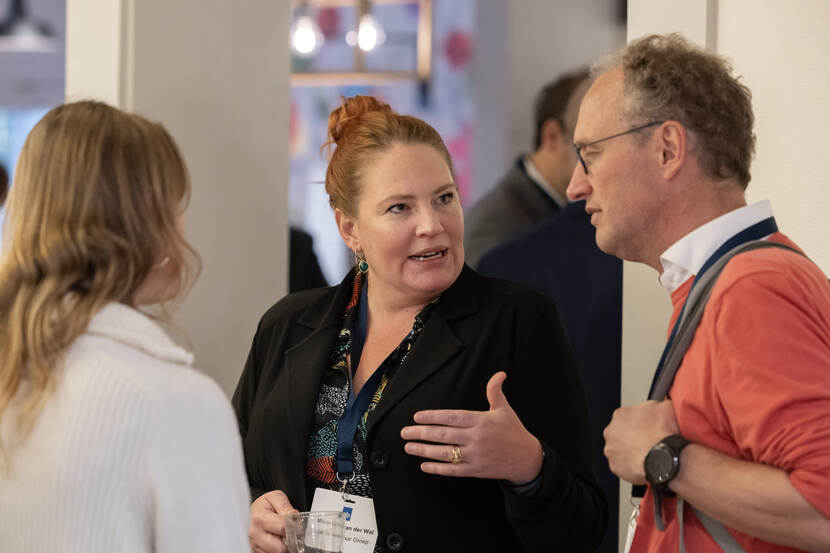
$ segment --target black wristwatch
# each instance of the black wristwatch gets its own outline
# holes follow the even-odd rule
[[[668,487],[669,482],[677,475],[680,465],[680,456],[682,449],[691,442],[680,435],[672,435],[665,438],[652,447],[645,458],[644,465],[646,478],[649,483],[669,497],[674,495]]]

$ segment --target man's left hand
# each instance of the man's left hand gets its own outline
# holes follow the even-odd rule
[[[651,400],[637,405],[618,408],[614,413],[611,421],[604,431],[605,444],[604,453],[608,460],[611,471],[622,479],[638,486],[646,483],[644,464],[645,457],[651,448],[665,437],[680,433],[671,400],[665,400],[661,402]]]

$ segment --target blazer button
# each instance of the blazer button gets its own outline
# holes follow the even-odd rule
[[[396,552],[401,551],[404,546],[404,541],[402,536],[398,533],[392,533],[387,536],[386,541],[387,548],[391,551]]]
[[[388,457],[386,453],[379,451],[373,451],[370,455],[370,461],[372,466],[378,469],[383,469],[387,467],[388,463]]]

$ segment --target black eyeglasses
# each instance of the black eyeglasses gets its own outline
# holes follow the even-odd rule
[[[632,133],[654,126],[664,123],[666,121],[656,121],[635,127],[625,131],[581,145],[573,144],[579,161],[583,167],[585,174],[588,175],[588,170],[587,165],[581,154],[581,149],[587,147],[592,146],[605,141]]]

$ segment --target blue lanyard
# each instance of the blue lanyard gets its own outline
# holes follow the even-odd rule
[[[365,341],[367,332],[368,309],[365,282],[357,306],[357,316],[352,326],[351,333],[351,348],[350,352],[351,366],[348,375],[348,397],[345,410],[337,425],[337,436],[338,442],[336,464],[336,470],[338,478],[349,478],[354,472],[353,442],[362,416],[368,407],[372,397],[386,371],[386,360],[381,364],[363,386],[357,396],[352,393],[353,373],[357,370]]]
[[[692,291],[699,281],[700,277],[715,263],[724,255],[736,247],[747,242],[761,239],[776,232],[778,228],[774,218],[770,217],[751,226],[730,238],[709,257],[695,277],[690,290],[672,329],[670,336],[664,349],[651,384],[648,397],[651,398],[656,384],[662,371],[668,353],[674,340],[687,303]]]

